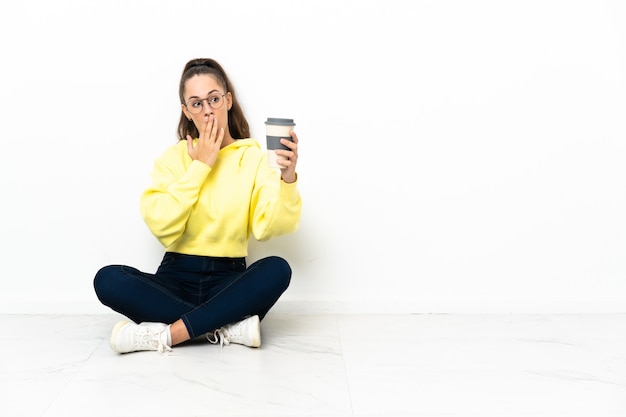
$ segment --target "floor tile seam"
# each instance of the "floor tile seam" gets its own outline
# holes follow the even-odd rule
[[[87,357],[73,373],[69,379],[65,382],[54,397],[46,407],[40,417],[45,417],[48,411],[67,389],[75,380],[88,361],[92,358],[95,353],[101,346],[105,339],[101,339],[100,341],[94,348]]]
[[[339,324],[338,316],[334,314],[334,321],[338,338],[342,364],[343,366],[343,370],[350,406],[351,415],[354,416],[354,410],[350,380],[348,374],[347,364],[345,358],[343,346],[342,336]]]

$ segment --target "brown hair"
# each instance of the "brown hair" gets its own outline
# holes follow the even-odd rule
[[[179,96],[182,104],[185,105],[184,92],[186,81],[194,76],[204,74],[213,76],[220,85],[225,89],[225,93],[230,91],[232,98],[232,104],[231,108],[228,112],[228,122],[230,135],[234,139],[250,138],[249,126],[242,109],[237,100],[234,88],[221,65],[212,59],[206,58],[190,60],[185,66],[180,80],[179,89]],[[199,133],[193,121],[188,120],[181,108],[181,116],[177,131],[179,140],[184,140],[189,135],[194,138],[199,137]]]

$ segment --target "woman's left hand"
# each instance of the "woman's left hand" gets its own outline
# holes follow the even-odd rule
[[[292,183],[296,181],[296,168],[298,156],[298,138],[294,131],[290,132],[292,140],[284,139],[286,138],[281,139],[281,143],[289,148],[289,150],[285,150],[279,149],[275,151],[278,155],[286,157],[288,159],[278,159],[277,162],[281,167],[281,177],[284,182],[288,183]]]

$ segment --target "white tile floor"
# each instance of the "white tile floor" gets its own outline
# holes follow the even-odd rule
[[[91,416],[293,416],[477,416],[481,417],[554,416],[626,417],[626,315],[370,315],[292,315],[271,313],[262,324],[263,345],[259,350],[236,345],[223,347],[198,342],[175,348],[169,356],[150,351],[119,355],[111,351],[107,343],[110,329],[121,316],[1,316],[0,416]]]

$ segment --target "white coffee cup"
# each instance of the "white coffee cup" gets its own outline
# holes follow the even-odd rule
[[[280,159],[287,159],[283,156],[277,155],[275,151],[277,149],[289,150],[290,149],[279,141],[283,138],[291,140],[290,132],[295,125],[293,119],[277,118],[269,118],[265,121],[266,129],[266,134],[267,154],[269,166],[273,168],[284,168],[276,162]]]

